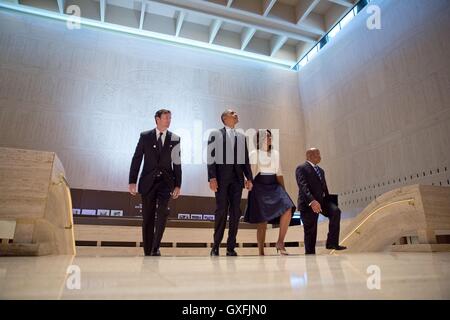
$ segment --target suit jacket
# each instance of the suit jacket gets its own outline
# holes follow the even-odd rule
[[[330,196],[325,178],[325,174],[323,169],[319,167],[319,169],[323,178],[322,182],[313,167],[308,161],[298,166],[296,170],[296,179],[299,189],[298,204],[298,208],[302,211],[306,210],[311,207],[308,205],[314,200],[319,202],[325,215],[327,206],[325,204],[326,201],[338,202]]]
[[[136,183],[138,179],[139,171],[143,157],[144,161],[143,168],[139,179],[138,190],[139,194],[144,194],[148,193],[153,185],[156,176],[160,171],[171,190],[177,187],[181,187],[182,175],[179,143],[181,138],[168,130],[162,150],[159,153],[157,146],[156,129],[140,133],[141,134],[133,156],[130,169],[129,180],[130,184]],[[172,152],[173,149],[177,151]]]
[[[230,138],[229,139],[225,128],[211,132],[208,141],[208,155],[210,156],[207,167],[208,173],[208,181],[213,178],[217,178],[218,184],[235,179],[236,174],[242,187],[244,187],[244,175],[247,180],[253,180],[249,158],[246,136],[242,133],[236,132],[236,137],[233,150]],[[237,152],[241,146],[245,146],[244,153],[242,154]]]

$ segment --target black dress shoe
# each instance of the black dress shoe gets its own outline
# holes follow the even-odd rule
[[[235,250],[227,250],[227,251],[226,255],[229,256],[238,256],[238,255]]]
[[[210,256],[219,256],[219,249],[215,248],[213,248],[210,253]]]
[[[347,249],[347,247],[338,245],[327,245],[326,248],[327,249],[339,250],[343,250]]]
[[[161,256],[160,250],[158,249],[159,250],[153,251],[151,255],[154,256]]]

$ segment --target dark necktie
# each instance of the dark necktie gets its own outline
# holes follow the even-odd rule
[[[314,166],[314,170],[315,170],[319,178],[323,185],[323,178],[318,166]]]
[[[234,163],[235,165],[238,164],[237,157],[237,137],[238,136],[234,135],[233,140],[233,149]]]
[[[320,180],[323,191],[324,191],[323,196],[325,196],[325,192],[326,188],[325,182],[318,166],[314,166],[314,170],[315,170]]]
[[[233,148],[234,150],[235,140],[236,137],[234,129],[230,129],[229,134],[229,139],[232,150]]]
[[[161,132],[160,131],[159,136],[157,140],[157,146],[159,154],[161,152],[163,147],[162,142],[162,137],[163,133]]]

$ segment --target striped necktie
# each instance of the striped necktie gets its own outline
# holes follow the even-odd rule
[[[323,183],[323,179],[322,175],[318,166],[314,166],[314,169],[318,176],[321,182]]]

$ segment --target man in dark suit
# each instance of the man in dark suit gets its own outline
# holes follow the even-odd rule
[[[326,249],[343,250],[347,248],[339,245],[340,220],[341,212],[337,205],[330,195],[328,189],[323,169],[317,165],[321,160],[320,150],[313,148],[306,152],[307,161],[303,164],[299,165],[296,170],[296,178],[299,189],[298,207],[301,213],[301,218],[304,228],[305,254],[315,254],[315,249],[317,234],[317,229],[318,215],[321,214],[329,218],[329,231],[326,244]]]
[[[239,222],[241,216],[240,203],[244,186],[251,191],[253,178],[249,161],[247,142],[244,134],[235,130],[235,127],[239,120],[238,115],[234,110],[227,110],[222,113],[221,119],[225,126],[223,129],[213,131],[209,137],[208,144],[208,178],[210,189],[215,192],[216,204],[214,236],[214,244],[211,252],[211,256],[219,256],[219,247],[223,237],[227,219],[227,215],[229,215],[229,230],[227,242],[227,256],[237,256],[235,249]]]
[[[171,120],[171,112],[165,109],[161,109],[155,113],[156,128],[152,130],[141,133],[131,164],[129,179],[129,191],[132,195],[136,195],[136,184],[142,159],[145,155],[144,163],[138,186],[138,191],[142,198],[142,208],[143,220],[142,229],[144,249],[145,256],[160,256],[160,252],[159,248],[166,224],[169,212],[168,203],[171,195],[173,199],[179,198],[182,176],[180,152],[180,138],[168,130]]]

